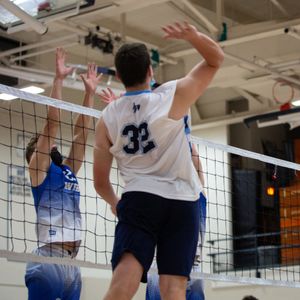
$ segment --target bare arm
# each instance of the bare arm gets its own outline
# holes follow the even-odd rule
[[[74,127],[73,140],[68,158],[63,162],[70,167],[74,174],[77,174],[82,164],[85,154],[86,143],[91,119],[91,117],[86,115],[78,115],[77,119]],[[81,76],[85,86],[85,94],[83,104],[83,106],[88,107],[94,107],[94,97],[97,86],[100,81],[102,74],[97,77],[97,68],[95,64],[88,64],[88,69],[87,74]]]
[[[37,186],[41,184],[45,178],[48,169],[50,165],[50,158],[49,153],[56,137],[59,125],[60,117],[60,111],[55,107],[49,106],[48,108],[47,119],[43,129],[38,139],[35,152],[33,153],[29,163],[29,171],[31,179],[32,186]],[[56,53],[56,74],[54,79],[51,93],[50,97],[58,99],[62,99],[62,87],[64,78],[74,70],[74,69],[65,67],[65,59],[66,55],[65,51],[61,48],[57,48]]]
[[[205,184],[205,183],[203,171],[202,165],[199,154],[195,145],[193,143],[192,145],[192,160],[195,168],[198,174],[200,181],[202,185],[203,188]]]
[[[119,200],[118,196],[115,193],[109,178],[113,159],[113,157],[109,150],[111,146],[111,143],[108,137],[107,129],[102,118],[97,123],[95,136],[94,157],[93,171],[94,183],[94,187],[97,192],[111,207],[112,212],[116,215],[116,206]]]
[[[197,31],[195,27],[185,22],[184,24],[176,23],[174,25],[169,25],[162,28],[165,33],[165,38],[182,39],[190,43],[198,52],[202,56],[204,60],[200,62],[184,77],[178,80],[177,86],[172,106],[169,112],[169,117],[176,120],[180,119],[186,115],[190,107],[203,93],[210,83],[223,62],[224,56],[223,52],[219,45],[207,36]]]

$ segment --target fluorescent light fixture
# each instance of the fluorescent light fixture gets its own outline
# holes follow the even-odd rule
[[[300,100],[294,100],[296,101],[292,101],[292,105],[296,106],[300,106]]]
[[[20,90],[34,94],[44,93],[42,92],[46,91],[42,88],[35,86],[27,86],[29,87],[21,88]]]
[[[21,88],[20,90],[34,94],[44,93],[42,92],[46,91],[42,88],[35,86],[27,86],[29,87]],[[19,98],[15,96],[9,94],[1,93],[0,96],[0,100],[4,100],[8,101],[13,100]]]
[[[4,100],[8,101],[19,98],[15,96],[9,94],[1,93],[0,96],[0,100]]]

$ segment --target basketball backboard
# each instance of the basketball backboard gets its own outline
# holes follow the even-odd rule
[[[6,30],[10,30],[15,27],[23,24],[22,20],[16,16],[11,8],[11,4],[14,4],[18,8],[19,8],[37,20],[43,20],[48,17],[56,15],[73,11],[77,13],[79,9],[88,6],[93,5],[95,1],[83,0],[84,1],[74,0],[66,0],[62,1],[54,0],[5,0],[0,2],[0,25],[1,29]]]
[[[296,107],[298,108],[294,108],[286,110],[273,112],[265,114],[258,115],[244,119],[244,122],[248,128],[251,124],[256,123],[259,128],[265,127],[282,124],[286,123],[290,124],[290,129],[296,128],[296,127],[300,126],[300,107]]]

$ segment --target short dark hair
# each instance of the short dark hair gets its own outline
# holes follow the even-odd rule
[[[29,142],[26,147],[26,160],[28,164],[29,164],[31,157],[36,148],[36,144],[39,138],[40,134],[38,134],[32,137],[31,138]]]
[[[132,87],[139,84],[143,84],[146,79],[148,70],[151,63],[150,56],[148,51],[145,45],[140,43],[132,43],[130,44],[125,44],[120,47],[116,54],[115,59],[115,63],[116,69],[121,80],[125,87]]]
[[[259,299],[253,296],[249,295],[250,296],[246,296],[241,300],[257,300]]]

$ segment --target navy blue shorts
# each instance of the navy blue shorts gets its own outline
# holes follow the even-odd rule
[[[114,270],[125,252],[131,252],[143,267],[144,271],[141,281],[147,283],[147,273],[152,263],[155,251],[155,247],[157,247],[157,265],[159,274],[184,276],[189,277],[193,264],[197,246],[199,233],[199,221],[200,207],[198,201],[187,201],[168,199],[153,194],[142,192],[128,192],[123,194],[117,206],[118,225],[116,226],[114,246],[112,256],[112,268]]]

